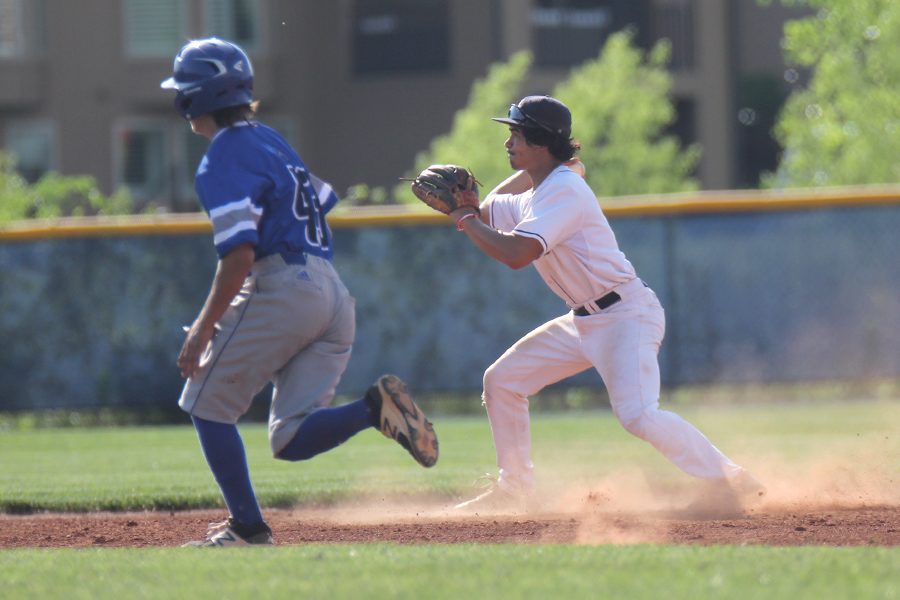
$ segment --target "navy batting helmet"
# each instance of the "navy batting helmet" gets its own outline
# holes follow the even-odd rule
[[[175,107],[184,118],[189,120],[219,109],[252,103],[253,73],[251,63],[245,52],[235,44],[214,38],[192,41],[183,47],[175,57],[173,76],[161,82],[161,88],[176,90]]]
[[[566,138],[571,137],[572,117],[569,108],[562,102],[552,97],[535,95],[525,97],[516,104],[511,104],[507,118],[491,118],[495,121],[520,127],[541,129],[554,135]]]

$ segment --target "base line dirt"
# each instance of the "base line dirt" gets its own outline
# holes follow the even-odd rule
[[[278,544],[391,542],[400,544],[511,543],[534,544],[725,544],[858,546],[863,545],[900,546],[900,506],[816,507],[805,510],[797,506],[754,511],[733,519],[700,519],[658,512],[631,513],[618,511],[570,514],[476,515],[459,516],[433,508],[406,508],[402,516],[395,511],[379,516],[377,511],[347,510],[343,507],[269,510],[265,512]],[[210,511],[0,515],[0,548],[133,547],[177,546],[190,540],[203,538],[209,522],[224,519],[224,511]]]

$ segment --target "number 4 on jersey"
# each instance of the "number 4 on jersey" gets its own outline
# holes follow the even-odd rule
[[[310,175],[302,166],[288,166],[289,171],[296,184],[294,196],[293,211],[295,218],[301,221],[306,221],[305,229],[307,242],[312,246],[327,249],[330,243],[327,226],[325,226],[321,203],[317,191],[313,185]]]

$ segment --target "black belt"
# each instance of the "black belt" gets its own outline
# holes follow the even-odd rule
[[[615,292],[611,292],[594,301],[599,310],[603,310],[613,305],[621,300],[621,296]],[[573,310],[574,315],[579,316],[587,316],[593,314],[583,306]]]

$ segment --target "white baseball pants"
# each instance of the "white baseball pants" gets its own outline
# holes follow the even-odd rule
[[[742,469],[721,452],[697,429],[675,413],[659,409],[660,378],[658,356],[665,329],[664,311],[655,294],[636,280],[621,294],[622,300],[608,308],[589,316],[576,316],[571,312],[544,324],[526,335],[503,354],[485,373],[483,398],[492,430],[500,473],[499,486],[509,490],[529,491],[534,487],[529,418],[528,397],[549,385],[593,366],[600,374],[608,390],[613,412],[627,431],[651,444],[673,463],[688,474],[701,478],[714,479],[736,476]]]

